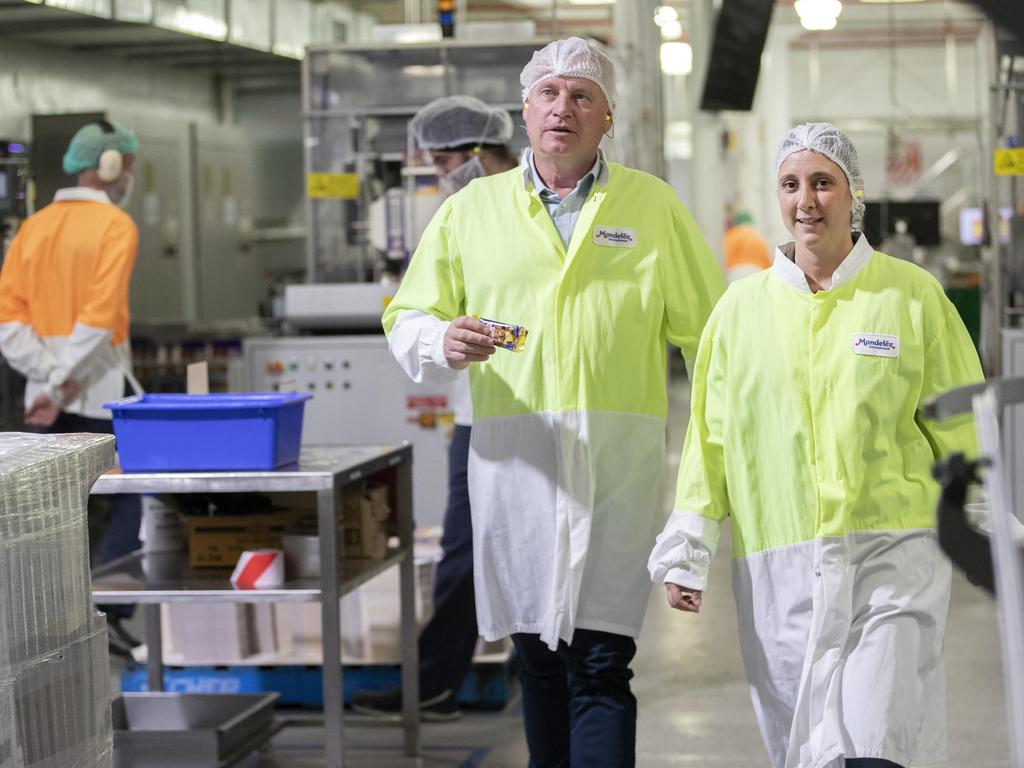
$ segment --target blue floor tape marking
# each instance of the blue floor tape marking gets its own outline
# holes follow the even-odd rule
[[[491,747],[480,747],[473,750],[467,760],[458,768],[480,768],[484,759],[490,751]]]

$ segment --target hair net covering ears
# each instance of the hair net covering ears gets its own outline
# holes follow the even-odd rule
[[[96,122],[89,123],[78,130],[72,138],[63,159],[63,171],[69,175],[75,175],[86,170],[96,168],[101,154],[108,149],[114,149],[123,154],[133,154],[138,150],[139,142],[133,131],[119,123],[110,120],[110,126],[114,128],[113,133],[108,133]]]
[[[541,81],[553,77],[580,78],[592,81],[601,89],[611,108],[615,107],[615,83],[614,66],[609,58],[590,44],[578,37],[570,37],[563,40],[554,41],[535,53],[520,75],[520,82],[523,87],[522,96],[525,103],[534,87]]]
[[[865,207],[863,201],[863,185],[856,148],[847,136],[835,126],[829,123],[807,123],[795,126],[780,143],[776,158],[776,176],[785,159],[795,152],[806,150],[811,150],[827,156],[843,170],[848,182],[852,199],[851,210],[851,222],[855,227],[861,222]]]
[[[451,96],[436,99],[419,110],[409,124],[418,146],[428,150],[453,148],[471,144],[505,145],[511,140],[514,129],[511,118],[505,110],[491,107],[478,99],[468,96]]]

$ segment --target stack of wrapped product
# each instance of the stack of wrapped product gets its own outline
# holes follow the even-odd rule
[[[90,488],[99,475],[114,464],[114,438],[100,435],[36,435],[0,432],[0,768],[109,768],[112,764],[112,730],[110,712],[110,672],[105,619],[91,606],[87,503]]]

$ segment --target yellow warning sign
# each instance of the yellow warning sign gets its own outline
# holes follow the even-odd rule
[[[1024,148],[1005,148],[994,150],[994,173],[998,176],[1024,176]]]
[[[327,198],[354,199],[358,197],[360,188],[359,176],[354,173],[310,173],[307,177],[307,196],[311,198]]]

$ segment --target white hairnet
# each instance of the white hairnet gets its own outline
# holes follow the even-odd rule
[[[410,125],[418,145],[425,149],[448,149],[468,145],[505,145],[511,140],[514,128],[511,118],[505,110],[491,107],[476,98],[468,96],[450,96],[436,99],[420,109],[412,119]]]
[[[780,143],[776,158],[776,176],[784,160],[793,153],[804,150],[811,150],[827,156],[843,170],[848,182],[852,198],[851,211],[852,221],[855,226],[860,222],[864,212],[863,187],[857,151],[850,139],[835,126],[829,123],[808,123],[795,126]]]
[[[615,82],[614,67],[609,57],[579,37],[570,37],[563,40],[554,41],[533,54],[530,61],[521,72],[520,82],[523,87],[522,95],[524,102],[528,100],[529,94],[540,81],[553,77],[580,78],[592,81],[601,89],[611,108],[615,107]]]

